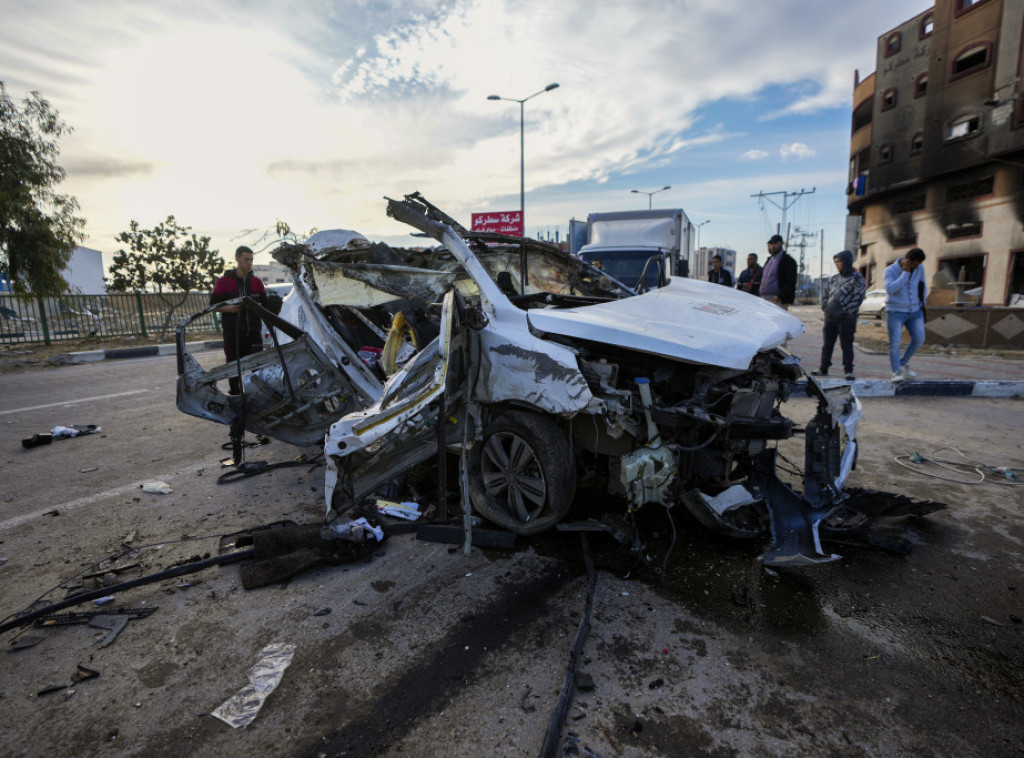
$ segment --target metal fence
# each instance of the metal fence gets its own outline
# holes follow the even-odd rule
[[[47,345],[64,340],[75,340],[90,337],[139,336],[158,336],[165,320],[168,307],[158,294],[143,294],[64,295],[57,297],[37,297],[21,298],[0,292],[0,344],[43,343]],[[209,293],[190,293],[183,305],[179,307],[171,321],[167,339],[173,339],[173,330],[181,320],[201,310],[209,304]],[[219,328],[215,314],[211,313],[198,320],[193,328],[214,330]]]

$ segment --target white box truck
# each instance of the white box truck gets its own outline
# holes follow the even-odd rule
[[[694,229],[683,209],[655,209],[649,210],[596,213],[588,214],[585,229],[582,221],[570,220],[570,252],[591,264],[598,261],[605,272],[633,289],[645,291],[665,285],[673,275],[687,277],[688,273]]]

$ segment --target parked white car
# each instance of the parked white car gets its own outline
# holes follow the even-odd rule
[[[687,279],[640,296],[582,261],[542,242],[468,231],[417,194],[388,202],[387,213],[441,244],[432,250],[398,250],[345,231],[321,232],[300,245],[282,244],[273,257],[293,271],[295,289],[280,317],[268,317],[284,337],[279,347],[206,372],[187,351],[183,324],[178,331],[178,407],[184,412],[301,445],[324,439],[328,515],[345,511],[399,475],[422,465],[436,472],[450,449],[464,451],[463,477],[473,508],[491,522],[522,535],[552,528],[570,512],[579,480],[600,481],[609,495],[622,501],[622,517],[651,504],[686,507],[705,527],[736,538],[772,537],[766,563],[793,565],[825,562],[838,557],[822,551],[821,534],[862,527],[870,517],[842,506],[844,484],[856,460],[861,404],[848,385],[825,387],[807,376],[806,392],[817,400],[817,413],[802,431],[806,448],[802,494],[776,475],[776,443],[799,432],[781,410],[793,383],[805,377],[799,361],[782,346],[805,330],[799,319],[774,305],[736,290]],[[244,394],[230,397],[217,386],[241,370]]]
[[[873,316],[879,319],[885,317],[885,305],[887,293],[884,289],[879,289],[868,292],[859,309],[859,316]]]

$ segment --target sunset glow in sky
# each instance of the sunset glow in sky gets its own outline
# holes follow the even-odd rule
[[[593,212],[647,208],[647,197],[629,191],[673,187],[654,196],[655,207],[682,207],[701,228],[701,243],[760,253],[781,212],[750,197],[755,193],[818,188],[790,210],[790,220],[815,236],[823,229],[827,256],[843,245],[853,70],[873,71],[877,36],[930,7],[920,0],[864,0],[860,2],[709,0],[613,3],[534,0],[458,0],[448,3],[302,0],[286,3],[213,0],[148,3],[126,0],[19,2],[0,0],[0,77],[16,100],[37,89],[76,130],[63,140],[61,161],[69,173],[63,189],[79,198],[86,221],[87,245],[111,254],[118,249],[114,237],[134,219],[150,227],[170,214],[212,240],[226,258],[250,231],[284,220],[296,229],[350,228],[394,244],[410,244],[406,227],[384,216],[384,198],[417,190],[468,225],[471,212],[514,210],[519,204],[519,106],[486,100],[489,94],[521,99],[556,81],[561,87],[526,103],[526,227],[528,236],[566,231],[569,219]]]

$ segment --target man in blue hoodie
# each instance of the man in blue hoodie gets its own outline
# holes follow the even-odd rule
[[[847,249],[833,256],[838,273],[826,282],[822,292],[821,307],[824,315],[823,342],[819,370],[811,372],[815,376],[827,376],[837,338],[840,343],[846,381],[855,381],[853,344],[859,308],[866,294],[866,286],[863,276],[853,268],[853,253]]]
[[[909,368],[909,361],[923,343],[925,338],[924,309],[926,298],[926,286],[924,280],[924,272],[921,266],[926,257],[922,249],[914,247],[905,256],[890,265],[884,271],[884,286],[887,293],[886,304],[890,364],[893,372],[891,379],[894,383],[915,377],[916,373]],[[910,341],[901,358],[900,349],[904,327],[910,336]]]

